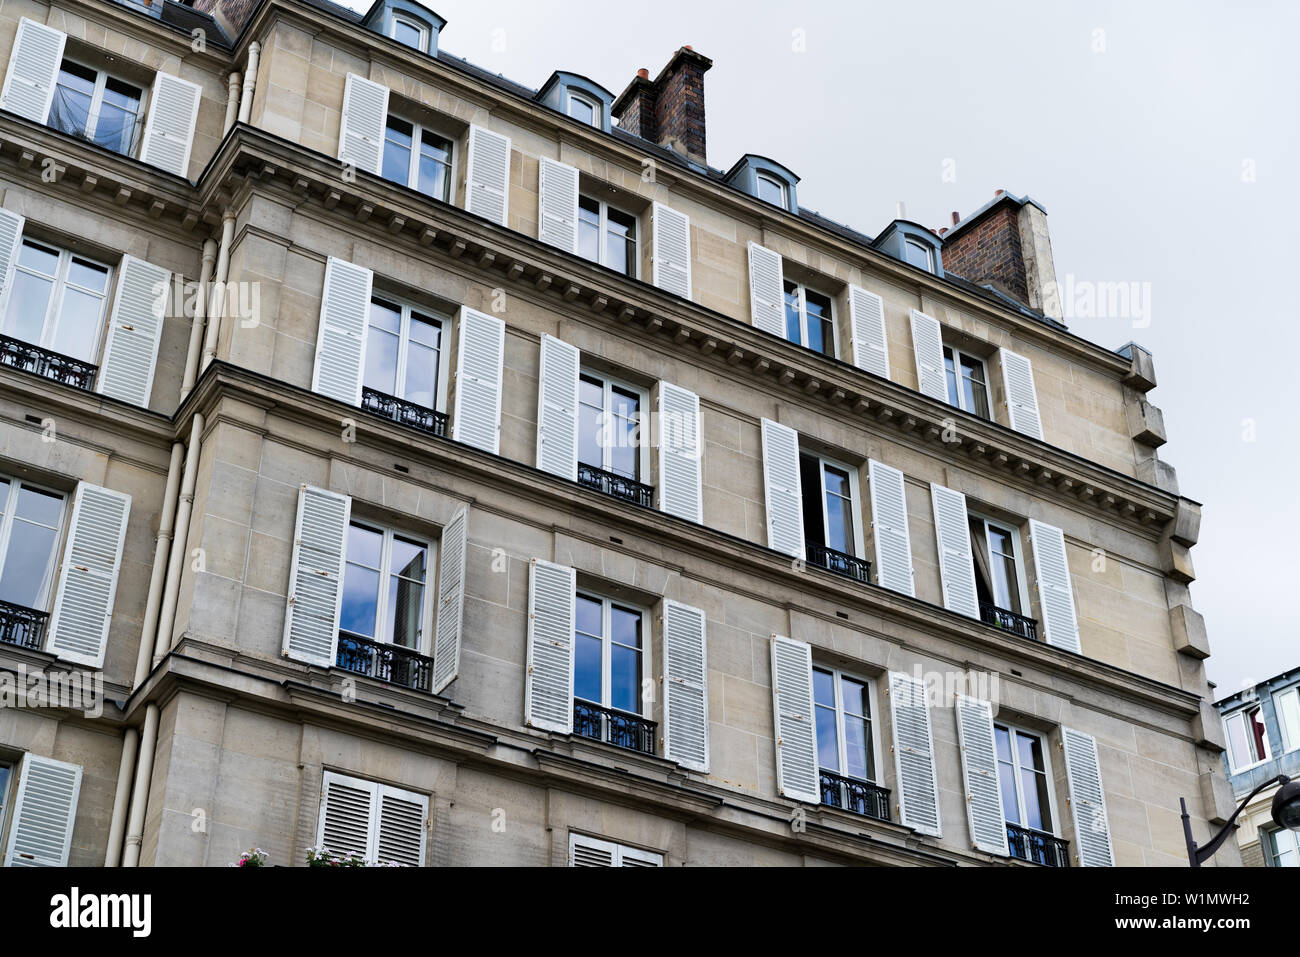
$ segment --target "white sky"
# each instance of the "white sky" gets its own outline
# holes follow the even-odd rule
[[[1071,330],[1111,349],[1134,339],[1154,352],[1159,386],[1148,398],[1163,409],[1170,441],[1159,453],[1178,470],[1182,494],[1205,503],[1192,600],[1206,618],[1214,655],[1206,664],[1222,696],[1300,664],[1295,596],[1300,587],[1300,510],[1291,484],[1300,465],[1295,406],[1300,353],[1294,280],[1300,246],[1293,231],[1300,202],[1300,61],[1291,48],[1300,28],[1300,5],[1286,2],[1044,2],[802,3],[759,0],[728,4],[658,0],[654,3],[428,0],[447,21],[440,47],[535,88],[557,68],[585,74],[618,95],[640,66],[655,76],[674,50],[686,43],[715,61],[705,80],[709,162],[725,170],[746,151],[768,155],[800,174],[799,203],[874,236],[891,220],[901,199],[910,218],[932,226],[948,225],[950,211],[971,212],[1001,188],[1032,195],[1047,208],[1059,280],[1150,283],[1151,324],[1133,329],[1133,319],[1068,319]],[[794,52],[795,30],[802,30],[807,50]],[[956,181],[942,176],[948,159]]]

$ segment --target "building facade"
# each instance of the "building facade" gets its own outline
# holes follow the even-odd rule
[[[586,77],[559,70],[534,91],[440,50],[444,20],[411,0],[381,0],[365,15],[318,0],[12,0],[0,9],[0,248],[5,286],[0,304],[0,470],[3,474],[0,669],[102,683],[101,705],[0,708],[0,787],[5,864],[225,865],[256,844],[277,864],[302,864],[310,847],[416,865],[1177,865],[1186,861],[1177,802],[1185,796],[1200,835],[1231,815],[1220,722],[1205,679],[1206,632],[1188,594],[1200,511],[1156,453],[1165,438],[1151,355],[1134,343],[1114,351],[1076,337],[1062,324],[1043,206],[1006,193],[940,232],[900,219],[872,238],[800,207],[797,175],[773,159],[748,154],[726,171],[707,164],[704,80],[711,61],[684,46],[656,76],[642,69],[618,96]]]

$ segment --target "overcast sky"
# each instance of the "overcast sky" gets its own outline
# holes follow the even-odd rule
[[[1135,340],[1154,352],[1159,387],[1148,398],[1164,410],[1169,442],[1159,454],[1178,469],[1182,494],[1205,503],[1192,600],[1207,621],[1213,655],[1207,665],[1220,697],[1300,664],[1300,627],[1295,609],[1300,586],[1300,509],[1296,497],[1300,337],[1293,279],[1300,260],[1294,229],[1300,202],[1300,62],[1292,48],[1300,27],[1300,3],[1052,2],[797,3],[756,0],[731,4],[658,0],[654,3],[427,0],[446,21],[440,47],[535,88],[557,68],[582,73],[618,94],[641,66],[655,76],[674,50],[687,43],[715,61],[705,81],[709,162],[725,169],[747,151],[771,156],[799,174],[799,203],[874,236],[892,219],[901,200],[910,218],[936,227],[985,203],[999,187],[1035,197],[1047,210],[1060,282],[1132,282],[1149,291],[1149,318],[1066,318],[1073,331],[1111,349]]]

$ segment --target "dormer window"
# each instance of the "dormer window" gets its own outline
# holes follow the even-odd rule
[[[413,18],[394,13],[391,20],[390,36],[402,44],[422,52],[428,52],[428,27]]]
[[[567,114],[572,118],[591,126],[601,127],[601,105],[592,98],[574,90],[568,90],[567,95]]]
[[[906,261],[912,265],[932,273],[934,272],[934,253],[932,248],[915,240],[909,239],[905,241],[904,249]]]
[[[774,176],[764,173],[759,173],[757,177],[758,198],[783,208],[787,207],[787,194],[786,185]]]
[[[754,197],[792,213],[798,213],[799,209],[796,192],[799,177],[782,165],[768,158],[754,154],[745,154],[726,175],[725,180],[728,184]]]
[[[598,84],[581,75],[565,71],[555,71],[536,95],[535,99],[544,105],[581,123],[606,132],[610,131],[613,95]]]

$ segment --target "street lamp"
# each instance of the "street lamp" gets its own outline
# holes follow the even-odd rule
[[[1231,832],[1238,816],[1254,797],[1266,788],[1275,784],[1281,784],[1272,802],[1272,819],[1281,828],[1300,831],[1300,781],[1292,781],[1286,774],[1280,774],[1256,787],[1245,799],[1216,836],[1204,848],[1199,848],[1192,836],[1190,821],[1186,806],[1185,799],[1180,798],[1181,814],[1190,867],[1199,867],[1217,851]]]

